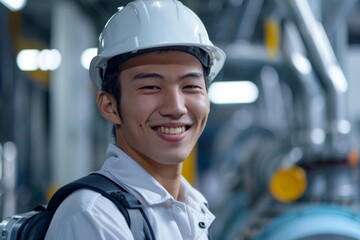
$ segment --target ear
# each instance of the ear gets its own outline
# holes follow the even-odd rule
[[[115,125],[121,125],[121,119],[119,114],[117,110],[117,104],[114,98],[109,94],[105,92],[101,91],[98,95],[97,100],[98,109],[103,117]]]

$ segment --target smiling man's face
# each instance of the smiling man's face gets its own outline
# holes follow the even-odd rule
[[[181,163],[189,154],[196,143],[206,124],[210,108],[203,72],[203,68],[198,59],[187,53],[179,51],[164,51],[147,53],[133,58],[125,62],[121,67],[120,79],[121,91],[120,122],[121,127],[117,129],[117,145],[144,167],[154,164],[159,165],[171,165]]]

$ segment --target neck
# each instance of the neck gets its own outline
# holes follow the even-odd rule
[[[180,187],[180,181],[182,170],[182,164],[171,165],[167,165],[161,164],[158,163],[156,167],[154,167],[154,163],[152,164],[147,164],[147,162],[143,162],[139,164],[141,164],[143,168],[161,184],[173,197],[173,198],[178,200],[179,199]]]
[[[179,200],[180,194],[180,181],[182,170],[182,164],[179,164],[175,166],[174,165],[168,166],[163,166],[162,170],[156,169],[156,173],[155,171],[149,172],[168,192],[172,195],[174,199]],[[168,168],[165,171],[164,168]]]
[[[172,164],[166,164],[160,163],[148,158],[140,157],[136,154],[132,155],[129,155],[145,170],[153,177],[172,195],[174,199],[178,200],[180,191],[180,182],[182,171],[182,163]]]
[[[179,200],[180,186],[180,182],[182,171],[182,162],[171,164],[165,164],[154,160],[138,152],[131,148],[126,145],[122,146],[117,142],[118,147],[120,148],[136,161],[136,162],[162,185],[173,197],[175,199]]]

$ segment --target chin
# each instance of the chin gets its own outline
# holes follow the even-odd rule
[[[186,149],[172,148],[174,149],[169,148],[165,151],[163,151],[155,153],[157,155],[155,159],[157,159],[159,162],[173,164],[177,164],[181,163],[188,157],[191,152],[192,149],[188,150],[186,147]]]
[[[180,159],[166,158],[168,159],[164,159],[164,161],[158,161],[161,162],[162,164],[169,165],[177,165],[183,163],[185,159]]]
[[[176,156],[172,156],[168,154],[166,156],[160,157],[160,155],[157,159],[157,163],[158,162],[162,164],[169,165],[175,165],[180,164],[184,162],[187,156],[187,155]]]

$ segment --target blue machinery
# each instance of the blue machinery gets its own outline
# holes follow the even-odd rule
[[[281,239],[314,239],[351,240],[360,239],[360,230],[359,225],[360,217],[358,214],[354,214],[350,209],[343,207],[322,204],[320,205],[313,204],[308,206],[299,206],[287,211],[287,213],[277,218],[263,230],[263,232],[254,239],[266,239],[270,240]]]
[[[239,214],[228,222],[224,232],[215,239],[244,239],[267,240],[277,240],[281,239],[286,240],[356,240],[360,239],[360,214],[353,207],[337,204],[315,203],[284,205],[273,202],[269,199],[266,199],[262,206],[265,209],[256,209],[251,212]],[[271,203],[271,208],[264,205],[270,206]]]
[[[322,26],[316,21],[307,2],[302,0],[276,1],[285,5],[288,13],[282,21],[283,36],[281,60],[271,62],[261,59],[260,75],[255,79],[260,90],[258,110],[267,99],[262,99],[276,92],[271,99],[273,103],[272,108],[261,109],[261,114],[254,116],[251,125],[241,128],[236,122],[246,121],[246,110],[239,110],[220,132],[232,140],[223,143],[224,136],[219,136],[215,154],[216,167],[225,177],[225,182],[232,187],[230,196],[222,206],[217,208],[217,218],[214,233],[216,239],[271,240],[351,240],[360,239],[360,174],[356,150],[351,149],[349,138],[351,127],[345,112],[345,100],[347,89],[347,82],[333,51]],[[228,64],[241,65],[242,58],[231,54],[241,52],[238,46],[227,46]],[[280,118],[274,121],[265,117],[275,111]],[[290,101],[293,111],[289,115],[285,107]],[[284,90],[284,84],[291,93],[289,97]],[[280,123],[281,118],[287,120],[288,124]],[[272,84],[271,89],[266,85],[270,80]],[[284,93],[281,98],[276,98],[280,93]],[[287,76],[285,81],[282,75]]]

